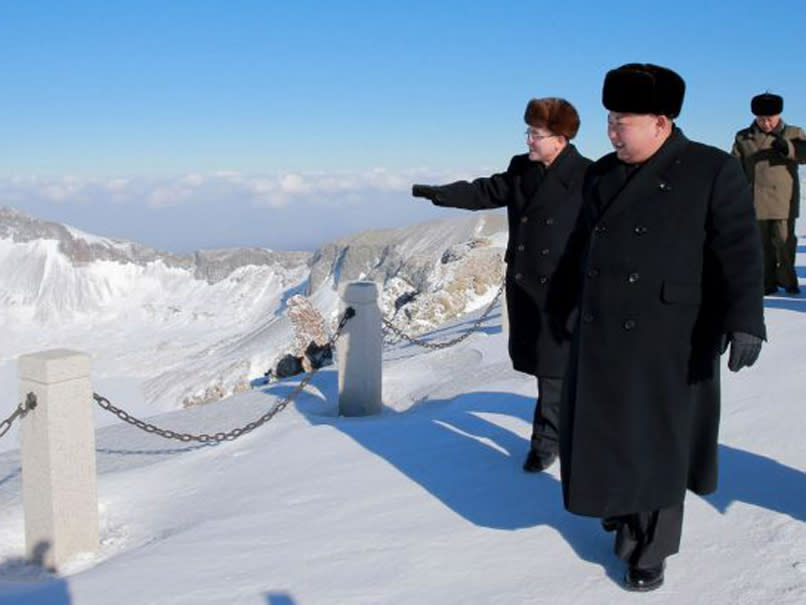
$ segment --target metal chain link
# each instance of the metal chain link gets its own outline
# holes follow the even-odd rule
[[[16,419],[23,417],[27,414],[27,412],[35,408],[37,404],[37,399],[35,393],[29,392],[26,396],[25,401],[19,404],[11,415],[0,423],[0,438],[2,438],[9,430]]]
[[[467,338],[473,333],[478,330],[480,326],[489,315],[503,293],[505,286],[505,281],[499,288],[495,296],[483,313],[465,333],[453,339],[442,342],[434,343],[406,335],[402,330],[383,317],[383,326],[385,332],[394,334],[397,338],[428,349],[437,350],[447,348],[457,344]]]
[[[182,433],[160,428],[137,418],[115,406],[106,398],[96,393],[93,394],[93,398],[100,407],[116,416],[122,420],[144,431],[169,439],[174,439],[185,442],[194,441],[204,443],[215,443],[233,440],[259,427],[269,421],[286,407],[309,383],[319,368],[313,368],[311,372],[281,401],[258,419],[241,427],[235,428],[227,432],[219,432],[211,435],[204,433],[196,435],[188,433]],[[355,316],[355,310],[349,306],[345,311],[334,333],[327,344],[332,347],[341,334],[348,320]]]

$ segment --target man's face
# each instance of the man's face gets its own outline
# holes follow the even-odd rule
[[[616,112],[611,111],[608,115],[607,133],[619,159],[626,163],[639,163],[645,161],[655,153],[665,139],[663,125],[665,118],[651,114],[639,114]]]
[[[755,118],[755,122],[762,131],[766,133],[769,133],[777,127],[780,121],[780,114],[776,115],[770,116],[758,116]]]
[[[529,160],[536,162],[541,162],[547,165],[553,161],[562,149],[563,137],[554,134],[544,127],[537,127],[529,126],[526,131],[527,143],[529,151]]]

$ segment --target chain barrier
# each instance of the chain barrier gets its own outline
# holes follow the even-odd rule
[[[92,394],[95,402],[103,409],[115,415],[120,419],[146,432],[154,434],[167,439],[174,439],[184,442],[217,443],[234,440],[246,433],[250,432],[269,421],[277,414],[286,408],[305,388],[319,369],[314,367],[287,396],[259,418],[241,427],[235,428],[227,432],[220,432],[212,434],[201,433],[197,435],[164,429],[137,418],[115,406],[106,398],[96,393]],[[345,311],[334,333],[328,342],[328,346],[333,346],[349,320],[355,315],[355,310],[349,306]]]
[[[2,438],[9,430],[16,419],[23,417],[31,410],[35,408],[37,404],[37,399],[35,393],[29,392],[26,396],[25,401],[19,404],[11,415],[0,423],[0,438]]]
[[[460,343],[480,328],[481,324],[485,321],[500,298],[505,288],[505,282],[502,283],[493,299],[482,314],[466,332],[457,337],[447,341],[434,343],[406,335],[402,330],[393,324],[386,318],[382,318],[384,332],[393,334],[399,340],[404,340],[415,345],[434,350],[444,349]]]
[[[194,434],[178,432],[153,425],[133,416],[110,402],[106,397],[93,392],[93,399],[101,408],[115,415],[121,420],[145,431],[169,439],[174,439],[184,442],[214,443],[233,440],[263,425],[284,409],[299,395],[309,383],[319,368],[314,367],[286,397],[258,419],[245,425],[226,432]],[[466,332],[451,340],[440,342],[431,342],[408,335],[386,318],[382,318],[383,330],[386,336],[391,334],[398,339],[429,349],[436,350],[448,348],[462,342],[479,329],[492,311],[504,291],[505,283],[502,283],[494,297],[482,314]],[[36,407],[36,396],[29,392],[25,401],[19,404],[13,413],[0,423],[0,439],[8,432],[14,422]],[[343,314],[334,333],[329,338],[327,345],[332,348],[342,332],[347,322],[355,315],[355,310],[349,306]]]

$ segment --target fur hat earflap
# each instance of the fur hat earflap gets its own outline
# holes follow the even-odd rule
[[[576,136],[580,125],[580,118],[574,106],[565,99],[552,97],[532,99],[528,102],[524,115],[524,119],[527,124],[536,128],[545,128],[554,134],[563,136],[570,140]]]
[[[751,103],[751,110],[754,115],[759,116],[773,116],[781,114],[783,110],[783,98],[778,95],[766,92],[752,98]]]
[[[602,94],[602,102],[605,108],[611,111],[629,113],[665,115],[673,120],[679,115],[682,107],[685,91],[685,82],[677,73],[665,67],[649,64],[630,63],[610,71],[606,74]]]

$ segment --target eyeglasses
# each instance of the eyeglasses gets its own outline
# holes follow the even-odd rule
[[[531,139],[537,141],[558,136],[554,134],[548,135],[541,135],[537,133],[534,129],[528,128],[530,129],[526,129],[524,133],[527,139]]]

